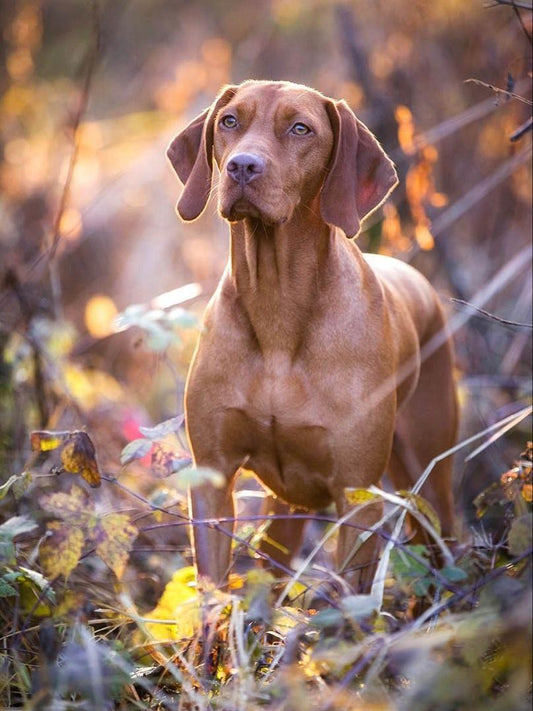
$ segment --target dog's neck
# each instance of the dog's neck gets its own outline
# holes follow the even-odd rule
[[[283,352],[292,357],[297,353],[305,338],[326,277],[331,278],[331,265],[326,266],[334,257],[334,229],[313,215],[302,216],[302,211],[298,211],[285,224],[269,225],[259,220],[249,218],[230,224],[231,246],[229,274],[243,309],[249,321],[262,354]]]

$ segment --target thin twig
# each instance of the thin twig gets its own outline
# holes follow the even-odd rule
[[[464,79],[464,83],[473,83],[480,86],[490,89],[496,93],[505,95],[508,98],[513,98],[530,106],[533,105],[532,101],[523,97],[520,95],[510,91],[496,87],[496,86],[475,78],[469,78],[465,80]]]
[[[457,304],[464,306],[478,313],[482,316],[495,321],[503,325],[514,329],[516,328],[529,330],[533,329],[533,325],[527,323],[517,322],[499,317],[481,308],[461,299],[455,298],[451,298],[450,301]]]
[[[499,5],[503,5],[525,10],[528,11],[532,11],[533,7],[531,4],[527,4],[522,2],[518,2],[515,0],[494,0],[494,4],[486,7],[493,8]]]
[[[519,140],[524,135],[529,131],[533,129],[533,117],[530,117],[514,131],[509,138],[510,142],[515,142]]]
[[[435,604],[427,610],[412,623],[412,629],[420,628],[426,621],[439,614],[458,602],[473,595],[490,581],[502,575],[518,563],[532,555],[533,549],[530,548],[510,561],[507,565],[496,568],[490,571],[484,578],[476,580],[472,585],[456,593],[442,602]]]

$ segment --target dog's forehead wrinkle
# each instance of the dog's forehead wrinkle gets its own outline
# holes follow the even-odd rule
[[[234,111],[249,123],[257,121],[267,124],[273,124],[277,122],[289,122],[294,119],[319,121],[326,113],[323,100],[313,93],[297,92],[290,90],[286,95],[282,95],[277,101],[273,101],[271,91],[260,92],[249,99],[246,95],[242,96],[238,94],[222,111]],[[270,89],[266,85],[264,89]]]

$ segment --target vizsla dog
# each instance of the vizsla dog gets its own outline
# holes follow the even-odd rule
[[[179,215],[188,222],[201,215],[210,193],[214,161],[219,169],[218,204],[220,215],[230,223],[230,260],[209,306],[186,387],[186,421],[195,463],[222,471],[228,485],[220,489],[207,485],[191,490],[191,516],[196,520],[213,520],[217,525],[194,524],[193,537],[199,580],[224,585],[230,565],[234,478],[241,465],[254,472],[272,494],[270,513],[322,509],[333,502],[340,517],[350,511],[344,488],[377,485],[386,470],[398,490],[410,487],[431,459],[453,445],[457,421],[451,345],[445,338],[424,356],[424,346],[445,328],[439,299],[429,283],[415,269],[389,257],[364,255],[349,238],[358,235],[361,220],[379,206],[398,182],[394,166],[369,130],[342,101],[331,100],[313,89],[287,82],[251,81],[224,89],[212,106],[190,123],[172,142],[167,154],[184,187],[178,206]],[[358,535],[379,520],[381,507],[377,503],[360,509],[351,524],[340,527],[336,562],[355,589],[368,590],[376,554],[375,535],[358,547]],[[303,536],[302,517],[273,520],[264,549],[286,567]],[[452,528],[451,466],[447,459],[436,466],[423,493],[437,509],[445,536]]]

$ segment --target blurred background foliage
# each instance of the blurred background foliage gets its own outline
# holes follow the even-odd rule
[[[31,512],[34,488],[58,487],[48,464],[30,451],[29,430],[87,428],[95,444],[101,469],[157,501],[167,502],[168,488],[137,462],[121,470],[120,451],[143,427],[180,413],[184,379],[203,309],[223,269],[228,248],[227,227],[217,218],[213,199],[199,221],[184,226],[173,211],[180,187],[165,157],[165,148],[179,129],[211,102],[222,85],[250,78],[285,79],[313,86],[331,97],[345,98],[360,118],[371,127],[398,166],[401,184],[381,213],[371,218],[358,240],[363,249],[395,255],[416,265],[435,284],[452,317],[471,316],[455,333],[464,436],[477,432],[523,406],[530,394],[531,329],[479,316],[451,298],[476,303],[502,319],[531,324],[531,273],[527,248],[531,238],[531,131],[516,135],[531,116],[531,11],[492,0],[255,0],[170,0],[3,0],[0,6],[0,352],[0,460],[2,482],[30,467],[42,474],[19,506]],[[466,465],[457,457],[457,497],[468,523],[475,520],[474,498],[508,469],[530,435],[524,423]],[[148,555],[136,569],[137,598],[153,606],[168,574],[168,561]],[[145,550],[185,549],[184,532],[145,533]],[[97,491],[97,507],[117,506],[116,492]],[[2,514],[13,514],[13,500],[4,498]],[[98,566],[91,571],[93,581],[103,574]]]
[[[396,255],[415,263],[435,284],[443,296],[472,301],[502,267],[530,241],[530,133],[511,143],[509,138],[530,115],[531,13],[480,0],[402,1],[264,0],[245,2],[134,0],[123,2],[5,0],[0,10],[3,39],[0,52],[0,211],[0,334],[3,357],[2,436],[8,471],[18,470],[27,455],[27,425],[80,425],[80,412],[66,404],[73,385],[84,391],[74,376],[77,367],[90,368],[105,402],[119,399],[106,374],[127,386],[122,394],[136,418],[162,419],[179,411],[182,382],[194,342],[194,333],[186,333],[176,348],[142,349],[130,331],[113,334],[113,318],[130,304],[145,303],[180,285],[197,283],[203,292],[188,304],[199,315],[219,276],[227,253],[227,232],[211,205],[193,226],[180,223],[173,210],[180,187],[166,161],[165,148],[178,129],[211,102],[222,84],[252,78],[286,79],[311,85],[328,95],[344,99],[373,130],[396,161],[402,182],[381,216],[374,219],[360,238],[362,248]],[[499,419],[520,399],[530,368],[530,333],[474,317],[456,335],[458,367],[465,402],[464,431]],[[531,276],[522,268],[486,304],[491,312],[515,321],[530,321]],[[485,465],[493,476],[505,462],[496,445]],[[58,378],[58,356],[68,356],[70,371]],[[469,77],[517,94],[521,100],[470,81]]]

